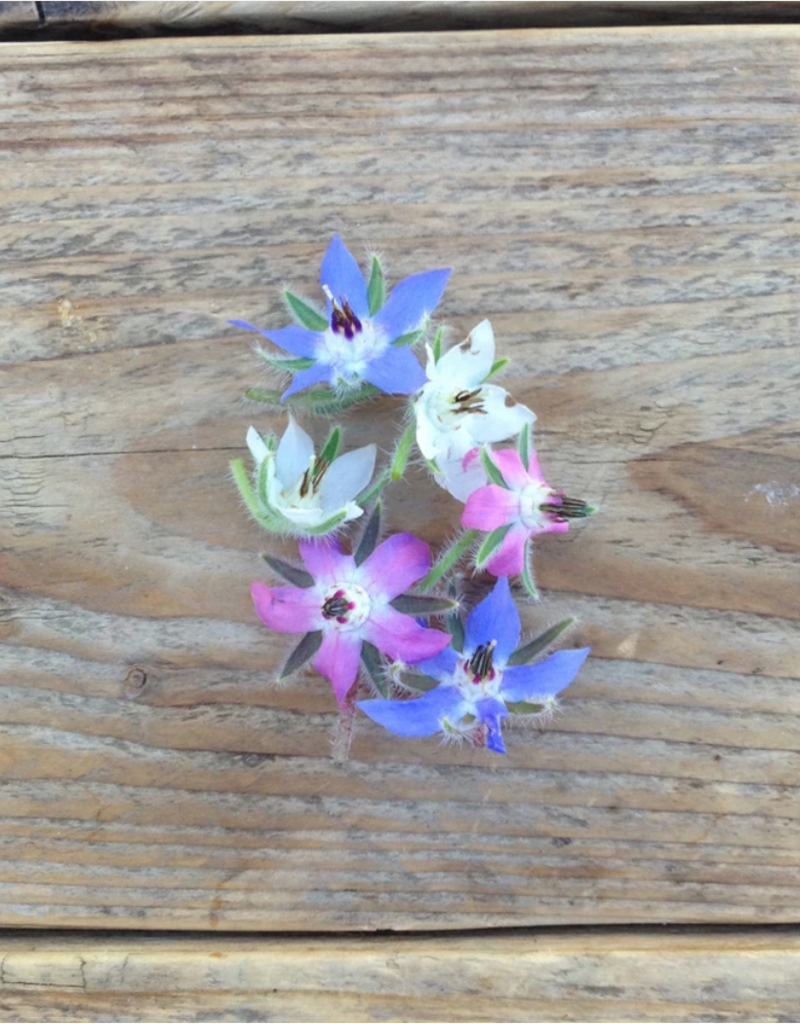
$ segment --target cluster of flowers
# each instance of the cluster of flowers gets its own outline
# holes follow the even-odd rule
[[[368,279],[337,235],[322,259],[320,279],[326,302],[324,314],[287,290],[284,297],[298,323],[270,331],[236,319],[231,324],[262,335],[286,354],[256,350],[269,365],[292,376],[284,393],[251,388],[247,396],[291,411],[281,439],[250,428],[246,440],[256,466],[251,474],[239,459],[232,464],[235,481],[252,517],[269,532],[298,537],[302,567],[266,553],[264,560],[289,586],[251,585],[258,617],[273,631],[304,634],[279,674],[283,680],[313,658],[314,668],[330,682],[340,707],[360,710],[396,735],[420,737],[439,733],[505,753],[501,723],[511,715],[538,722],[553,713],[558,695],[575,677],[589,650],[562,650],[536,662],[573,620],[569,619],[520,645],[520,621],[507,580],[516,575],[534,598],[531,539],[542,533],[567,531],[571,519],[588,516],[594,509],[545,483],[532,442],[533,413],[492,380],[510,361],[496,358],[491,323],[479,323],[464,342],[443,352],[443,329],[432,334],[430,316],[442,297],[451,271],[435,270],[407,277],[387,294],[380,259],[372,255]],[[410,533],[397,533],[380,542],[382,491],[403,476],[415,444],[436,482],[464,504],[460,534],[432,567],[429,546]],[[292,413],[333,416],[381,393],[409,396],[408,420],[387,466],[375,476],[376,447],[373,443],[340,455],[342,428],[334,427],[319,451]],[[491,591],[462,621],[456,570],[464,560],[498,578]],[[367,523],[346,551],[337,535],[357,518]],[[427,357],[424,369],[412,347],[424,341]],[[440,616],[444,628],[433,628],[429,620]],[[357,700],[360,683],[369,699]],[[511,440],[513,447],[490,447]]]

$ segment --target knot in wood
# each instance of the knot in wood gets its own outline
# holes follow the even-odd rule
[[[147,675],[145,671],[138,667],[133,667],[128,672],[125,678],[125,685],[128,690],[140,690],[147,684]]]

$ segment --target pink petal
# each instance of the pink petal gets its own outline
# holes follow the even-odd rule
[[[512,448],[507,448],[493,451],[490,456],[508,485],[515,490],[522,491],[531,481],[516,449]]]
[[[321,611],[320,600],[315,588],[277,587],[271,588],[261,582],[254,582],[251,586],[251,593],[255,609],[261,620],[274,631],[290,633],[314,631],[321,628],[324,620]]]
[[[330,538],[325,539],[305,540],[299,540],[299,550],[306,567],[315,580],[324,584],[331,584],[345,580],[355,567],[353,556],[343,554],[341,546],[337,540]]]
[[[530,532],[523,524],[515,524],[507,533],[499,549],[489,560],[485,566],[494,576],[513,576],[521,573],[524,566],[525,544]]]
[[[488,532],[517,520],[520,512],[519,494],[495,484],[491,484],[478,489],[469,496],[462,514],[461,523],[463,527]]]
[[[411,533],[401,533],[392,536],[378,546],[358,570],[357,582],[373,597],[382,596],[391,599],[402,593],[428,572],[431,564],[429,546]]]
[[[467,472],[474,461],[479,458],[480,449],[477,446],[472,448],[463,456],[461,464],[462,471]]]
[[[535,450],[531,449],[529,453],[528,467],[528,471],[530,478],[545,486],[548,486],[546,482],[539,464],[538,456]]]
[[[412,664],[432,657],[439,653],[448,645],[451,638],[449,634],[420,626],[412,617],[403,614],[388,606],[373,612],[363,627],[363,634],[367,640],[394,660],[399,660]]]
[[[322,643],[315,657],[314,664],[316,670],[330,681],[337,700],[342,706],[348,693],[356,681],[362,643],[360,633],[356,631],[346,631],[335,629],[329,629],[324,634]]]

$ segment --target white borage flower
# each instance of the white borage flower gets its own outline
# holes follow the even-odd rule
[[[287,428],[279,442],[272,434],[265,439],[253,426],[247,432],[247,444],[256,463],[255,492],[242,486],[241,475],[234,464],[234,473],[244,498],[257,521],[273,532],[300,535],[323,535],[362,515],[364,510],[355,500],[365,491],[373,475],[376,457],[376,446],[371,444],[337,457],[341,436],[339,428],[335,428],[317,456],[312,439],[290,415]]]
[[[417,444],[439,484],[461,501],[487,481],[478,456],[480,445],[516,438],[525,424],[532,424],[537,417],[531,410],[517,403],[505,389],[487,382],[508,360],[496,361],[494,336],[490,321],[484,320],[473,329],[467,339],[438,358],[436,353],[429,345],[426,372],[428,380],[413,400]]]

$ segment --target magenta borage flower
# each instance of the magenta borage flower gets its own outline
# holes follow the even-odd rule
[[[584,501],[567,497],[563,491],[553,489],[545,481],[535,452],[530,443],[530,428],[522,430],[517,449],[481,450],[481,460],[491,483],[477,489],[468,497],[461,519],[462,527],[488,533],[475,557],[476,566],[500,577],[522,575],[526,588],[535,595],[530,566],[529,547],[530,539],[542,533],[568,531],[570,519],[584,518],[596,511]]]
[[[326,300],[326,315],[321,313],[287,292],[287,302],[302,324],[275,329],[262,329],[242,320],[230,320],[231,324],[263,335],[294,358],[287,360],[267,360],[294,372],[292,383],[283,394],[284,399],[314,384],[325,384],[334,389],[353,388],[366,382],[389,394],[412,394],[427,381],[420,363],[408,346],[420,336],[416,332],[439,303],[451,272],[447,269],[438,269],[410,276],[397,283],[384,303],[383,274],[377,257],[373,257],[370,279],[366,281],[357,263],[339,236],[335,235],[321,263],[320,281]]]
[[[369,529],[354,555],[346,554],[336,539],[300,540],[299,548],[306,570],[295,568],[266,555],[266,562],[300,586],[271,587],[258,582],[252,584],[252,596],[257,614],[266,625],[279,632],[307,634],[280,674],[284,677],[313,655],[315,668],[330,681],[338,701],[342,705],[358,677],[360,659],[374,663],[380,650],[391,659],[412,663],[437,655],[449,642],[450,634],[425,627],[393,606],[403,600],[399,597],[428,571],[430,564],[429,546],[410,533],[395,534],[373,549],[375,531]]]
[[[556,697],[573,681],[591,648],[560,651],[534,665],[523,663],[569,624],[569,620],[531,644],[519,649],[520,619],[510,593],[507,579],[501,578],[487,597],[471,611],[466,620],[462,650],[448,647],[432,658],[420,661],[414,669],[438,684],[419,697],[408,700],[361,700],[355,705],[377,723],[399,736],[422,737],[441,732],[447,737],[466,737],[498,753],[506,753],[501,724],[511,714],[540,717],[552,712],[557,705]]]

